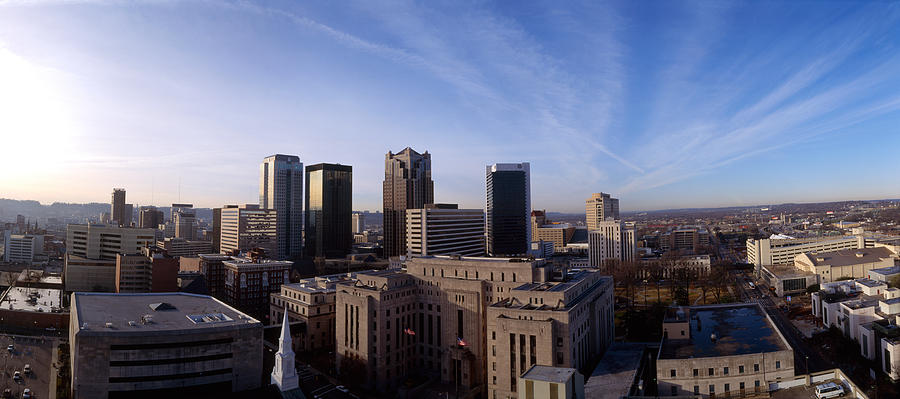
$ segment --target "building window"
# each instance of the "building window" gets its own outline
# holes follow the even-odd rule
[[[672,386],[671,389],[671,396],[676,396],[678,390],[676,386]]]
[[[780,361],[776,361],[776,369],[780,369],[781,367],[781,363]]]
[[[729,383],[725,383],[724,386],[724,390],[726,393],[730,391],[730,385]]]
[[[723,375],[729,375],[729,367],[724,367],[723,370]]]
[[[693,389],[693,391],[695,395],[699,395],[700,393],[700,389],[699,385],[695,385]]]
[[[714,368],[709,368],[708,371],[708,375],[710,376],[714,376]]]
[[[561,337],[557,337],[557,345],[558,347],[562,347],[563,345],[563,338]]]
[[[670,377],[676,377],[676,371],[675,369],[671,369],[670,372]]]
[[[759,372],[759,364],[754,364],[754,372]]]
[[[710,384],[709,387],[709,394],[714,394],[715,392],[715,386],[712,384]]]
[[[695,368],[694,370],[693,368],[693,376],[697,377],[698,375],[699,377],[699,370]]]
[[[759,380],[755,380],[755,387],[760,387],[760,382]]]
[[[563,353],[561,352],[557,352],[557,364],[560,364],[560,366],[563,362]]]
[[[743,374],[744,372],[744,367],[745,366],[741,365],[739,367],[739,374]]]
[[[744,382],[740,382],[739,385],[740,390],[744,390],[745,388],[745,384]]]
[[[492,331],[492,340],[496,340],[496,331]]]

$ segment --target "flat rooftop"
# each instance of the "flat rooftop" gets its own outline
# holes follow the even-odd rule
[[[11,310],[52,313],[61,311],[62,291],[57,289],[36,288],[14,287],[9,290],[7,295],[0,302],[0,308],[7,310]]]
[[[870,270],[870,273],[874,273],[879,274],[884,276],[888,276],[896,274],[900,274],[900,266],[891,266],[893,267],[889,267],[874,269]]]
[[[606,352],[597,366],[587,378],[584,388],[586,397],[601,399],[618,399],[627,395],[638,371],[646,344],[640,343],[615,342]]]
[[[893,253],[888,248],[880,247],[875,248],[853,249],[841,250],[823,253],[815,253],[809,252],[807,254],[815,266],[825,265],[832,266],[844,266],[865,263],[871,263],[878,262],[886,258],[890,258]]]
[[[564,383],[569,380],[576,371],[574,368],[552,367],[553,366],[534,365],[520,378],[542,381],[560,383]]]
[[[690,308],[690,339],[664,339],[660,352],[660,359],[679,359],[727,356],[779,351],[789,349],[777,331],[775,326],[771,324],[759,306],[755,304],[736,304]],[[717,337],[714,341],[711,337],[712,333]]]
[[[126,294],[102,293],[80,293],[73,293],[72,312],[76,314],[78,324],[73,328],[79,328],[79,334],[88,331],[100,334],[107,333],[138,333],[186,330],[260,324],[255,319],[210,296],[182,293],[148,293]],[[107,328],[105,323],[111,323],[111,327]]]
[[[868,279],[856,279],[858,280],[854,280],[859,284],[863,285],[870,288],[875,288],[881,286],[886,286],[886,283],[879,281],[872,280]]]

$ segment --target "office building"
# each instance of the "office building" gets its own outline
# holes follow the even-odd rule
[[[66,254],[63,277],[66,292],[115,292],[116,288],[116,259],[95,259],[87,258],[71,254]]]
[[[161,249],[157,247],[143,247],[140,254],[118,254],[116,260],[116,293],[178,292],[177,279],[179,268],[179,260],[167,254]]]
[[[343,273],[339,274],[319,276],[301,280],[297,283],[283,284],[279,292],[271,295],[269,310],[269,320],[276,322],[285,318],[283,313],[287,312],[290,323],[302,322],[305,327],[299,329],[300,333],[295,335],[298,339],[294,344],[293,348],[299,351],[311,351],[326,348],[334,348],[335,338],[335,286],[341,282],[352,282],[356,279],[355,274]]]
[[[196,214],[192,204],[172,204],[171,211],[171,218],[175,228],[174,237],[189,240],[197,240],[196,233],[197,227]]]
[[[164,213],[155,207],[151,206],[147,206],[145,207],[141,207],[139,213],[139,222],[137,227],[144,228],[148,228],[157,229],[159,225],[165,223]]]
[[[35,259],[35,255],[44,255],[44,235],[22,234],[12,234],[11,230],[0,231],[0,260],[5,262],[20,263],[32,263]]]
[[[222,208],[213,208],[212,235],[212,253],[220,253],[221,249],[221,214]]]
[[[532,240],[531,221],[530,166],[528,162],[522,163],[502,163],[486,166],[486,225],[487,251],[492,256],[514,256],[527,254]]]
[[[408,256],[423,255],[448,255],[485,256],[484,221],[484,211],[479,209],[458,209],[458,204],[427,204],[422,209],[406,209],[406,244]]]
[[[797,238],[781,235],[773,235],[767,239],[746,239],[748,262],[758,267],[766,265],[788,265],[793,264],[795,256],[805,252],[816,252],[823,253],[846,249],[859,249],[858,238],[853,236],[829,237]]]
[[[709,235],[708,231],[705,227],[693,226],[680,226],[677,228],[669,230],[660,236],[659,241],[660,249],[664,251],[681,251],[691,253],[698,253],[702,247],[709,246]]]
[[[262,320],[268,318],[269,308],[269,300],[270,294],[279,292],[282,284],[290,281],[289,279],[292,262],[253,258],[231,257],[231,259],[222,261],[224,268],[224,294],[225,302]]]
[[[637,250],[636,233],[633,225],[617,220],[605,220],[597,223],[597,229],[588,232],[588,252],[589,262],[592,267],[598,268],[605,267],[606,263],[611,261],[620,262],[633,262],[637,260]]]
[[[111,197],[111,206],[110,217],[113,224],[117,226],[123,225],[126,217],[125,203],[126,199],[126,190],[119,188],[114,188]]]
[[[226,297],[225,294],[225,267],[223,262],[231,259],[231,256],[218,254],[199,254],[198,259],[197,271],[204,275],[207,282],[209,293],[216,298],[224,301]]]
[[[352,166],[322,163],[306,166],[306,180],[305,203],[306,207],[305,228],[305,247],[307,256],[311,257],[342,258],[349,253],[353,242],[351,231],[352,216]]]
[[[117,253],[132,254],[139,253],[142,247],[153,244],[155,237],[153,229],[122,227],[99,224],[69,224],[67,228],[66,247],[66,253],[90,259],[102,259],[115,260]]]
[[[117,294],[73,293],[71,299],[69,338],[72,398],[104,398],[163,397],[173,395],[181,397],[203,397],[226,396],[230,393],[260,388],[263,364],[262,324],[248,315],[209,296],[181,293],[149,294]]]
[[[659,396],[677,396],[699,395],[703,397],[724,397],[766,393],[770,383],[794,377],[794,354],[788,342],[759,304],[729,304],[673,308],[669,310],[663,323],[663,337],[656,363]]]
[[[205,254],[214,253],[212,241],[189,240],[173,237],[155,241],[157,246],[165,250],[168,255],[175,257],[195,257],[201,254]]]
[[[277,154],[265,158],[260,166],[259,207],[275,211],[277,219],[276,226],[276,234],[277,239],[274,257],[281,259],[296,258],[302,256],[303,200],[303,165],[298,156]]]
[[[615,220],[619,219],[619,200],[610,196],[610,194],[602,193],[593,193],[590,198],[586,200],[586,224],[589,232],[600,229],[599,223],[610,219]]]
[[[358,213],[353,213],[352,218],[352,226],[354,234],[361,234],[366,231],[366,221],[365,214],[357,212]]]
[[[413,374],[434,378],[446,384],[458,385],[461,397],[515,397],[519,376],[534,365],[584,369],[600,356],[613,340],[613,280],[594,271],[585,271],[566,276],[564,280],[552,280],[551,265],[542,260],[529,260],[517,258],[479,258],[422,256],[406,260],[407,269],[357,272],[356,281],[338,283],[336,287],[336,362],[339,367],[351,369],[357,364],[365,374],[357,376],[370,388],[385,394],[394,390]]]
[[[422,155],[408,147],[396,154],[388,152],[385,158],[385,177],[383,183],[383,199],[384,257],[389,258],[406,254],[406,209],[420,209],[429,203],[434,203],[434,195],[433,182],[431,176],[431,155],[426,151]]]
[[[269,256],[277,255],[277,212],[273,209],[263,209],[253,203],[239,206],[231,205],[224,207],[221,212],[221,233],[220,252],[224,254],[242,253],[255,248],[264,249]]]

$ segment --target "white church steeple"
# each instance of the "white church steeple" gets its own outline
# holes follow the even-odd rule
[[[277,385],[281,391],[286,391],[299,388],[299,379],[296,372],[295,361],[295,355],[292,349],[292,338],[291,340],[287,308],[285,312],[280,339],[279,350],[275,355],[275,364],[271,376],[271,383]]]

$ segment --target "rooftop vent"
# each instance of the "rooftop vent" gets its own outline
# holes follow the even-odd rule
[[[105,325],[106,328],[113,328],[113,323],[109,322],[106,322]]]
[[[713,332],[710,336],[710,340],[714,343],[716,342],[717,338],[716,334],[714,333]]]
[[[825,258],[823,257],[816,257],[816,261],[820,262],[824,262],[825,260]]]
[[[135,321],[128,321],[128,325],[134,327],[132,326],[136,326],[136,325]]]
[[[857,258],[861,258],[865,255],[861,252],[856,252],[855,255]]]
[[[163,302],[161,303],[153,303],[149,305],[152,310],[157,311],[161,311],[176,310],[175,306],[172,305],[168,303]]]
[[[152,315],[147,314],[142,316],[141,317],[141,324],[148,324],[153,322],[152,317]]]

